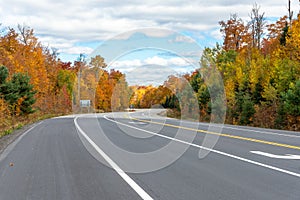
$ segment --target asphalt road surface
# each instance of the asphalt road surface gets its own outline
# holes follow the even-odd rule
[[[300,133],[267,129],[237,126],[225,125],[219,134],[221,125],[212,125],[166,118],[157,116],[155,110],[142,110],[134,112],[76,115],[44,120],[23,134],[0,155],[0,200],[26,199],[30,200],[79,199],[87,200],[92,199],[197,199],[209,200],[224,199],[233,200],[237,199],[280,200],[300,200]]]

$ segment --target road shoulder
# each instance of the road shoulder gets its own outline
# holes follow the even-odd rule
[[[0,156],[4,151],[5,149],[19,137],[23,134],[28,130],[30,129],[40,122],[40,121],[34,123],[25,125],[20,129],[15,130],[10,134],[4,136],[0,138]]]

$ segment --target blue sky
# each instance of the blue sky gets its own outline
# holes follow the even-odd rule
[[[184,0],[153,0],[149,1],[129,0],[120,1],[112,0],[25,0],[1,0],[0,15],[0,21],[2,25],[16,28],[18,24],[29,26],[34,29],[37,36],[44,45],[58,49],[62,61],[74,61],[81,52],[87,55],[100,53],[108,63],[114,60],[111,66],[127,73],[131,69],[151,64],[157,65],[160,61],[172,68],[173,72],[189,72],[194,67],[185,65],[184,60],[199,60],[199,50],[206,46],[211,47],[217,42],[221,42],[222,37],[219,31],[219,21],[228,19],[230,14],[237,13],[245,22],[249,21],[249,14],[255,2],[260,6],[268,20],[274,21],[287,13],[287,0],[258,0],[254,1],[226,0]],[[296,15],[300,9],[298,0],[292,0],[292,9]],[[140,44],[140,48],[151,47],[145,50],[138,49]],[[140,75],[147,71],[139,71]],[[126,53],[125,48],[131,51]]]
[[[199,68],[199,59],[202,52],[203,46],[201,41],[197,41],[190,37],[169,29],[161,28],[142,28],[140,29],[135,29],[118,35],[105,41],[100,45],[87,57],[87,62],[91,56],[92,57],[99,55],[104,57],[109,68],[117,69],[127,74],[128,83],[132,85],[139,84],[147,85],[151,84],[155,85],[160,84],[171,74],[181,74],[193,71],[197,68]]]

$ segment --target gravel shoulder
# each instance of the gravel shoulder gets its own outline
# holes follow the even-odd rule
[[[4,136],[0,138],[0,154],[2,154],[5,149],[20,136],[26,132],[28,130],[34,126],[38,123],[40,122],[36,122],[31,124],[25,125],[21,128],[17,130],[15,130],[10,134]]]

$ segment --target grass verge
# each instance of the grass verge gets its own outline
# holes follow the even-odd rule
[[[38,121],[39,121],[55,117],[63,115],[64,114],[47,114],[35,113],[24,117],[16,117],[11,119],[9,125],[7,125],[3,127],[1,127],[0,134],[0,138],[4,137],[4,136],[12,134],[15,130],[19,130],[20,129],[26,125],[32,124]]]

